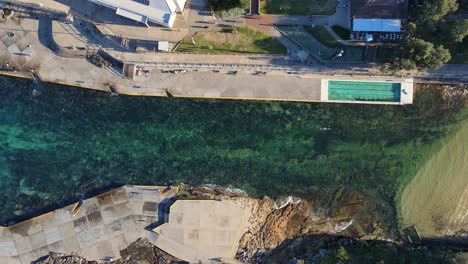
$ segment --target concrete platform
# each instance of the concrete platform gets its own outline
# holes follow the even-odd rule
[[[199,200],[173,200],[178,188],[173,186],[168,191],[166,187],[127,185],[56,210],[8,227],[0,227],[0,264],[29,264],[41,257],[51,253],[62,254],[77,254],[87,259],[102,262],[110,258],[119,259],[121,250],[140,238],[146,238],[160,249],[177,258],[194,263],[200,262],[211,263],[210,259],[220,258],[233,261],[239,246],[239,240],[248,227],[248,221],[251,215],[251,208],[249,204],[242,204],[231,201]],[[151,230],[150,228],[161,221],[168,221]]]
[[[144,228],[157,221],[158,211],[158,205],[167,197],[160,192],[161,188],[155,187],[132,186],[128,185],[83,201],[83,204],[75,211],[76,204],[71,205],[6,228],[0,228],[0,263],[11,264],[28,264],[40,257],[53,252],[69,254],[73,252],[90,260],[100,260],[106,257],[120,258],[120,251],[139,238],[150,236],[151,231],[148,231]]]
[[[164,79],[162,79],[163,83],[177,83],[177,86],[168,86],[168,89],[173,96],[178,97],[212,98],[229,99],[271,100],[294,101],[320,101],[320,79],[296,75],[290,75],[268,74],[261,76],[246,72],[235,75],[231,75],[224,73],[194,72],[190,73],[174,75],[170,74]]]
[[[55,0],[36,0],[38,1],[30,0],[15,0],[15,2],[17,2],[27,4],[32,4],[44,7],[45,8],[46,8],[59,11],[64,13],[68,13],[70,11],[70,7],[59,2]]]
[[[109,91],[108,83],[112,83],[116,91],[120,94],[148,96],[167,96],[166,90],[175,97],[232,99],[271,100],[314,102],[324,101],[325,93],[321,91],[321,79],[329,79],[322,68],[306,66],[295,65],[284,56],[252,55],[217,55],[195,54],[153,53],[144,54],[125,52],[116,48],[106,51],[113,56],[124,59],[128,63],[144,69],[144,74],[130,79],[124,77],[114,69],[97,67],[84,58],[74,58],[62,57],[52,52],[46,45],[50,37],[40,39],[38,30],[40,23],[34,18],[23,17],[19,22],[10,19],[0,27],[0,64],[7,68],[26,71],[34,70],[43,81],[104,91]],[[54,21],[51,26],[55,42],[65,50],[69,50],[69,46],[99,49],[102,41],[82,33],[83,29],[71,24],[65,24]],[[382,81],[395,78],[386,77],[342,76],[334,75],[333,79],[371,80]],[[409,103],[413,95],[409,93],[405,103]],[[179,74],[166,72],[179,68]],[[6,74],[15,74],[11,71]]]
[[[183,259],[192,263],[209,263],[208,260],[216,258],[233,259],[238,249],[240,236],[245,232],[251,212],[250,207],[226,201],[200,200],[178,200],[171,206],[170,210],[169,221],[153,230],[157,233],[157,237],[153,243],[161,249],[178,258]]]

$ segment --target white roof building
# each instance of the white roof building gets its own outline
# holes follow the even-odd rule
[[[172,27],[176,17],[176,13],[180,13],[183,12],[186,2],[186,0],[88,0],[90,1],[103,6],[116,10],[116,14],[145,24],[151,22],[170,28]]]

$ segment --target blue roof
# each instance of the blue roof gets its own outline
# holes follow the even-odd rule
[[[355,18],[357,19],[353,19],[353,31],[372,32],[400,32],[401,30],[401,20],[399,19],[363,19],[359,18],[359,19]]]

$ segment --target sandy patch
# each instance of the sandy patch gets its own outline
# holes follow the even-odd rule
[[[468,119],[461,124],[461,128],[452,139],[422,167],[414,178],[403,192],[401,200],[401,207],[404,226],[415,225],[423,236],[433,236],[452,235],[457,231],[468,227]]]

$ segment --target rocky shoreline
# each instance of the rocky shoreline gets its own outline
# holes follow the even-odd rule
[[[197,187],[181,185],[176,199],[205,200],[229,200],[248,205],[252,208],[252,216],[239,244],[236,260],[220,260],[216,263],[281,263],[312,263],[331,258],[351,256],[358,251],[377,251],[384,255],[408,254],[423,257],[439,257],[439,253],[433,254],[434,249],[423,246],[416,246],[408,245],[396,236],[392,226],[379,221],[378,206],[355,191],[343,189],[338,190],[334,194],[329,207],[322,207],[320,199],[325,195],[316,193],[317,199],[307,199],[296,197],[284,197],[273,199],[268,197],[260,198],[252,198],[240,190],[219,187],[210,185]],[[158,248],[145,239],[138,239],[127,248],[121,251],[122,258],[117,260],[110,260],[105,263],[123,264],[138,263],[184,263],[183,261],[171,256]],[[52,254],[39,259],[36,263],[41,264],[73,264],[77,263],[90,264],[99,263],[93,260],[87,260],[75,255],[66,255]],[[466,253],[448,250],[443,252],[440,256],[454,259],[467,257]]]

